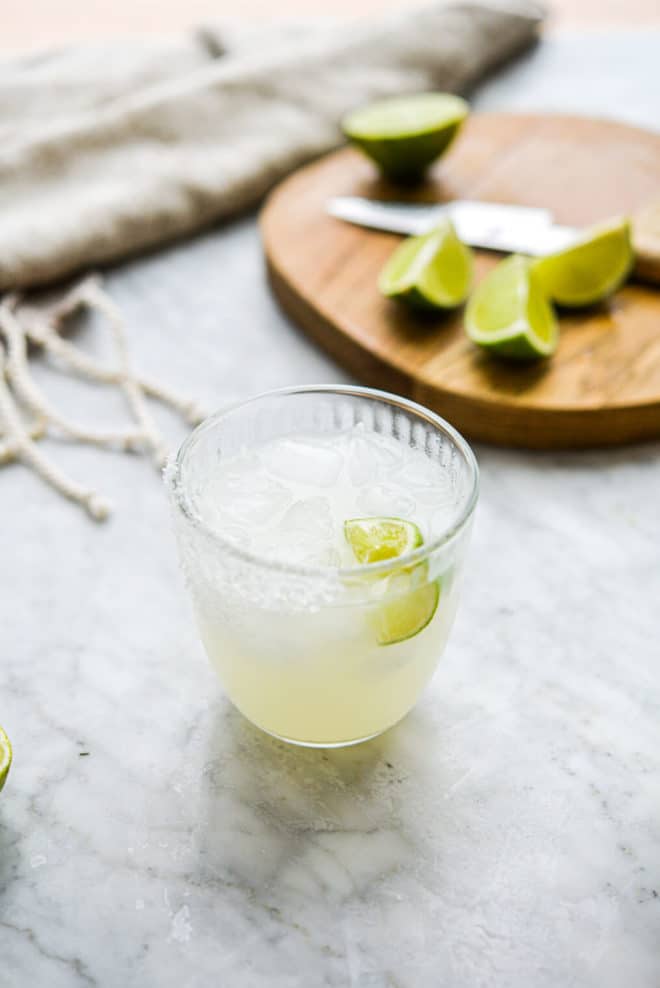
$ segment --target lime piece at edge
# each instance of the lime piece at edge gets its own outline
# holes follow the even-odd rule
[[[0,792],[5,783],[12,761],[12,748],[8,736],[0,726]]]
[[[606,223],[595,226],[586,231],[575,244],[557,253],[540,258],[533,262],[534,271],[543,289],[552,300],[563,306],[572,307],[588,306],[603,300],[615,291],[628,277],[634,262],[630,223],[627,218],[617,218]]]

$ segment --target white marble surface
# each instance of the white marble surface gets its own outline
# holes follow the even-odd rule
[[[161,485],[146,462],[62,445],[55,452],[69,468],[94,477],[115,502],[116,515],[104,528],[95,526],[18,466],[1,471],[0,717],[15,743],[15,764],[0,801],[0,987],[5,988],[208,988],[656,988],[660,983],[660,565],[660,444],[611,453],[545,455],[480,448],[482,495],[462,606],[449,647],[430,690],[414,713],[389,735],[357,749],[323,753],[289,749],[254,730],[229,708],[200,649],[181,584]],[[132,345],[142,365],[215,405],[274,385],[346,378],[279,316],[264,287],[256,227],[246,222],[116,270],[109,284],[130,316]],[[484,91],[483,104],[600,109],[652,124],[658,107],[649,97],[659,39],[648,36],[553,42]],[[51,381],[54,392],[75,404],[96,402],[96,393]]]

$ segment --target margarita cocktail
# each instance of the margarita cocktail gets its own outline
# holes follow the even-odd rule
[[[272,734],[300,744],[330,746],[353,743],[374,736],[398,721],[413,705],[432,674],[446,642],[456,608],[459,577],[477,493],[477,468],[466,442],[440,418],[408,401],[366,389],[317,387],[266,394],[208,419],[188,438],[167,473],[181,554],[202,641],[230,699],[252,722]]]

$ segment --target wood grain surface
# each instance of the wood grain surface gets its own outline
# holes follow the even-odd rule
[[[584,226],[615,214],[635,211],[657,197],[660,190],[660,135],[609,121],[552,115],[473,114],[457,142],[423,187],[407,195],[378,179],[371,164],[356,151],[344,148],[300,170],[277,187],[262,211],[261,228],[272,288],[285,310],[312,337],[362,382],[410,396],[441,413],[470,437],[499,444],[536,448],[573,448],[614,445],[660,436],[660,290],[630,281],[605,305],[562,315],[560,347],[552,360],[525,367],[503,364],[472,345],[463,332],[462,314],[419,316],[378,295],[377,274],[400,238],[393,235],[365,230],[326,216],[324,208],[329,196],[346,194],[428,201],[468,198],[550,207],[559,223]],[[496,255],[476,251],[476,278],[481,278],[498,259]]]

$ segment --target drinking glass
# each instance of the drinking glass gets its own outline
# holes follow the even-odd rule
[[[326,747],[349,745],[374,737],[400,720],[412,707],[432,675],[445,646],[455,612],[461,572],[478,493],[478,467],[469,445],[451,425],[424,407],[395,395],[359,387],[309,386],[268,392],[211,416],[191,433],[165,471],[180,556],[202,642],[230,700],[252,723],[280,739],[300,745]],[[259,549],[259,541],[244,546],[231,535],[231,509],[226,516],[207,494],[214,479],[236,455],[259,450],[265,443],[302,435],[325,443],[358,427],[363,436],[378,435],[410,455],[415,451],[439,466],[442,483],[437,489],[440,522],[421,545],[403,557],[354,566],[324,565],[278,561]],[[429,598],[436,603],[425,626],[402,640],[383,643],[376,631],[383,614],[406,614]],[[399,488],[407,489],[405,468],[398,478]],[[437,494],[431,487],[423,495],[432,502]]]

